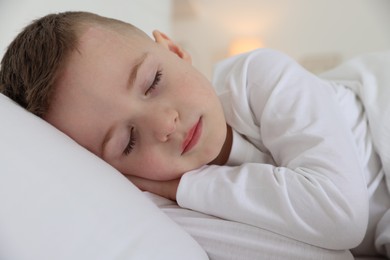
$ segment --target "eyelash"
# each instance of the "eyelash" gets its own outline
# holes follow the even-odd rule
[[[134,133],[134,129],[133,126],[130,130],[130,138],[128,143],[126,147],[123,152],[124,155],[129,155],[133,149],[136,141],[135,137],[133,131]]]
[[[157,86],[160,83],[162,75],[162,71],[160,70],[159,69],[156,73],[154,80],[150,87],[146,90],[145,95],[149,95]]]

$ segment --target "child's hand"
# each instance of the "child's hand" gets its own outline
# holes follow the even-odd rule
[[[178,179],[167,181],[156,181],[142,178],[133,176],[130,176],[126,175],[127,178],[142,191],[147,191],[172,200],[176,201],[176,195],[180,179]]]

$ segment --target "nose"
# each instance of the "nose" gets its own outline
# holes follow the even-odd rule
[[[152,115],[150,119],[151,120],[150,125],[151,128],[154,136],[158,141],[164,142],[168,141],[172,133],[176,132],[176,128],[178,119],[178,114],[176,110],[172,109],[158,109],[155,111],[150,111],[151,115]]]

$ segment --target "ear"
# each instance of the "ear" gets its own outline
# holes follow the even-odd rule
[[[156,42],[156,43],[160,44],[164,47],[170,51],[174,53],[182,59],[190,63],[192,63],[192,60],[190,54],[188,53],[178,45],[173,42],[168,36],[161,32],[157,30],[154,30],[153,33],[154,38]]]

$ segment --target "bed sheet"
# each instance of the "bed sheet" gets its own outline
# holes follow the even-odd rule
[[[201,213],[186,209],[180,207],[174,202],[148,192],[143,193],[162,210],[166,214],[177,223],[194,238],[208,254],[211,260],[228,260],[239,259],[243,260],[248,259],[269,259],[310,260],[314,259],[325,260],[347,260],[354,259],[349,250],[340,251],[328,250],[310,245],[255,227],[240,223],[225,220]]]

